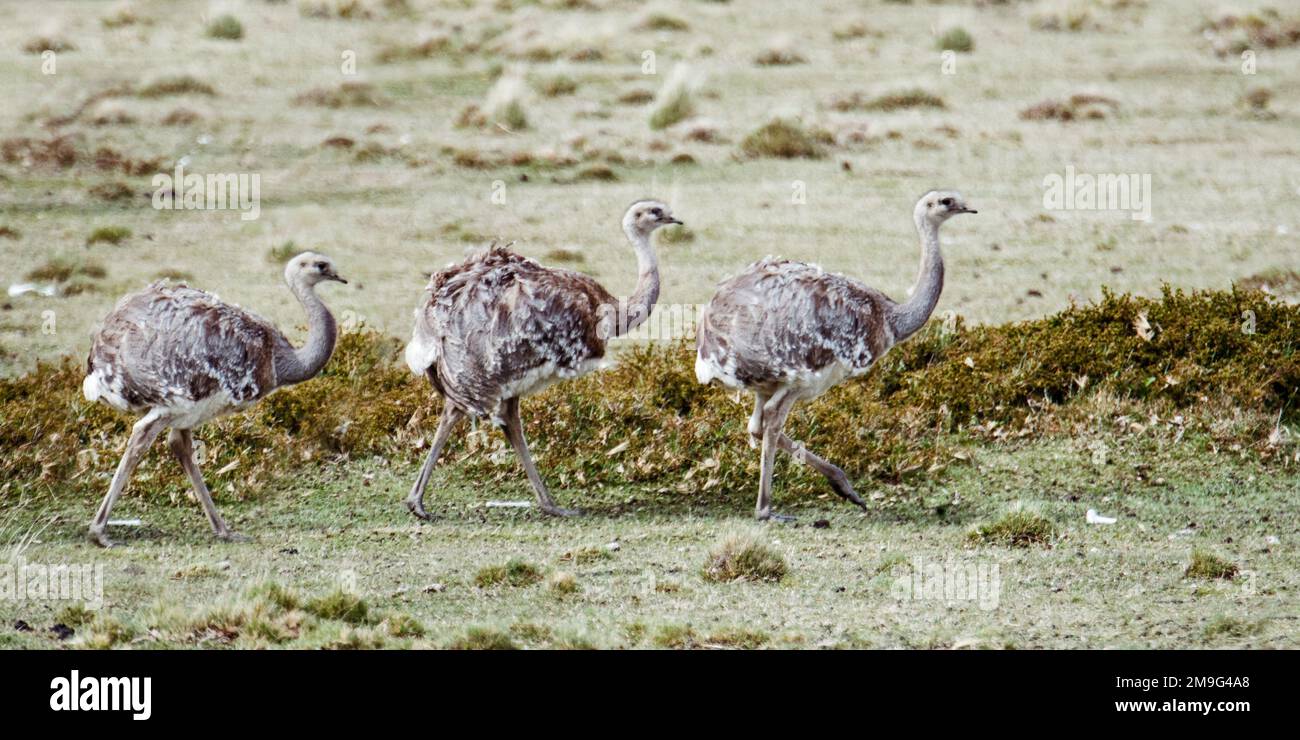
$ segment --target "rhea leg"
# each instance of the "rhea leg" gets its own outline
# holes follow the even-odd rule
[[[174,429],[170,431],[168,440],[170,448],[189,478],[196,495],[208,518],[214,534],[218,538],[226,541],[245,542],[250,538],[231,531],[215,506],[197,463],[194,459],[192,433],[190,429]]]
[[[552,499],[545,484],[535,466],[527,446],[519,411],[519,398],[508,399],[502,404],[506,435],[519,457],[530,481],[536,492],[540,509],[545,513],[557,516],[573,516],[581,513],[577,511],[558,507]]]
[[[133,426],[132,433],[123,456],[113,477],[108,493],[102,501],[89,527],[89,536],[93,542],[103,547],[110,547],[114,545],[106,535],[106,528],[111,509],[122,492],[143,455],[147,451],[166,424],[166,420],[158,410],[150,412]]]
[[[813,453],[800,443],[796,442],[782,432],[778,439],[779,448],[789,453],[797,460],[807,463],[824,476],[838,495],[867,511],[867,506],[854,489],[848,477],[842,469]]]
[[[427,520],[431,516],[424,510],[423,497],[433,470],[444,446],[457,423],[463,418],[464,414],[459,408],[448,401],[445,405],[435,436],[428,455],[406,501],[407,508],[418,518]]]
[[[762,429],[760,485],[755,515],[760,520],[775,519],[779,521],[792,521],[793,517],[775,514],[771,510],[771,489],[775,458],[784,425],[795,400],[794,396],[784,391],[778,391],[762,408]]]
[[[762,422],[763,418],[763,407],[770,398],[769,394],[755,392],[755,405],[747,426],[747,431],[749,435],[749,443],[751,447],[758,447],[761,443],[763,432]]]

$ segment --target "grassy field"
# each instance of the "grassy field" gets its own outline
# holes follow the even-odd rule
[[[514,240],[521,253],[591,273],[620,295],[632,291],[635,263],[617,224],[628,201],[649,195],[669,202],[688,230],[660,236],[664,311],[706,301],[716,281],[766,253],[815,260],[902,297],[916,273],[913,200],[930,187],[958,187],[981,214],[945,227],[948,282],[938,309],[990,326],[1041,317],[1113,290],[1154,297],[1165,283],[1187,288],[1262,287],[1289,300],[1300,296],[1294,258],[1300,206],[1296,15],[1267,15],[1268,2],[1236,2],[1265,25],[1247,40],[1258,68],[1249,75],[1217,3],[1108,1],[711,3],[702,0],[167,2],[120,3],[5,3],[0,12],[0,203],[0,282],[52,289],[0,298],[0,376],[22,377],[41,361],[84,357],[91,329],[121,294],[162,275],[186,279],[267,316],[301,338],[301,311],[280,280],[282,258],[307,247],[329,253],[352,283],[324,296],[346,327],[403,337],[428,272],[493,239]],[[100,552],[82,538],[96,499],[86,479],[111,472],[106,438],[87,443],[77,482],[40,475],[0,481],[0,539],[13,563],[102,563],[106,606],[95,615],[58,601],[0,600],[0,646],[921,647],[1297,647],[1300,578],[1295,464],[1295,409],[1250,406],[1232,442],[1207,430],[1238,422],[1231,409],[1188,411],[1187,435],[1168,406],[1084,405],[1087,422],[1014,439],[957,428],[937,435],[932,447],[955,462],[893,475],[865,459],[868,449],[905,468],[913,448],[887,449],[898,424],[863,420],[870,446],[839,451],[872,506],[865,514],[810,492],[808,473],[779,463],[776,501],[798,524],[760,527],[748,521],[754,492],[739,468],[714,488],[581,481],[556,471],[570,454],[554,423],[528,430],[559,504],[583,507],[586,517],[559,522],[487,502],[532,497],[509,455],[473,462],[460,440],[429,490],[434,523],[416,523],[401,505],[421,451],[376,456],[320,451],[299,469],[238,488],[243,472],[207,471],[223,513],[252,544],[213,543],[199,511],[160,446],[114,514],[144,523],[113,530],[123,547]],[[1151,221],[1133,221],[1126,212],[1045,210],[1043,179],[1067,170],[1151,175]],[[260,213],[152,209],[152,175],[180,164],[189,172],[260,175]],[[779,582],[707,580],[709,553],[727,539],[749,538],[787,565]],[[973,600],[906,590],[918,565],[996,574],[998,587]],[[750,135],[775,118],[796,123],[807,158],[755,150]],[[1090,95],[1071,121],[1037,120],[1034,105]],[[106,423],[70,393],[57,402],[100,432]],[[800,414],[801,431],[824,431],[825,405]],[[1025,531],[1022,547],[972,532]],[[745,452],[739,402],[728,444]],[[1119,521],[1085,524],[1088,508]],[[76,630],[63,641],[48,630],[58,622]]]
[[[977,465],[954,471],[941,482],[880,491],[869,515],[826,500],[783,507],[801,518],[797,525],[759,527],[748,521],[749,495],[723,496],[716,506],[683,506],[670,496],[624,489],[556,491],[560,503],[587,509],[582,519],[554,520],[528,510],[484,508],[488,499],[527,499],[525,482],[483,490],[449,469],[434,477],[434,524],[418,524],[401,506],[414,466],[371,462],[312,471],[257,502],[222,504],[233,527],[255,537],[251,544],[213,544],[196,506],[129,501],[121,508],[144,518],[147,526],[114,530],[123,546],[103,553],[82,543],[85,506],[25,506],[21,520],[40,523],[39,542],[26,552],[29,562],[104,563],[105,607],[88,616],[57,602],[0,603],[6,623],[22,618],[37,631],[0,633],[0,645],[23,648],[68,645],[158,647],[487,646],[507,640],[518,647],[764,647],[1083,648],[1297,647],[1296,596],[1300,578],[1294,474],[1283,476],[1146,437],[1126,441],[1100,466],[1084,443],[1041,443],[1014,450],[977,453]],[[790,571],[780,582],[711,582],[702,576],[711,548],[735,533],[753,536],[784,559]],[[935,564],[997,569],[996,589],[967,599],[957,592],[900,591],[897,582],[912,583],[919,557],[923,570]],[[1043,542],[1023,547],[973,543],[969,533],[1015,512],[1028,512],[1052,522],[1056,531]],[[276,611],[255,591],[269,583],[290,587],[303,600],[363,602],[367,612]],[[537,583],[478,583],[482,570],[520,560],[539,571]],[[1234,580],[1186,575],[1197,551],[1227,560],[1241,570]],[[1114,525],[1086,525],[1083,512],[1092,506],[1120,520]],[[61,621],[78,631],[63,644],[45,629]]]
[[[329,253],[355,284],[329,300],[349,321],[404,335],[426,273],[497,237],[538,258],[565,249],[573,265],[625,295],[635,283],[635,262],[617,226],[626,203],[645,195],[668,199],[695,239],[663,246],[663,304],[703,303],[718,280],[766,253],[816,260],[901,296],[916,274],[917,248],[909,213],[916,197],[932,187],[959,187],[981,214],[946,229],[949,280],[939,309],[989,323],[1033,317],[1097,297],[1101,286],[1152,295],[1161,284],[1225,288],[1233,280],[1293,267],[1300,154],[1294,143],[1300,50],[1259,48],[1256,75],[1243,75],[1236,55],[1219,57],[1198,28],[1220,10],[1212,3],[1151,2],[859,3],[629,2],[314,2],[131,2],[132,23],[114,26],[119,7],[102,3],[8,3],[0,11],[0,127],[6,137],[72,136],[79,158],[67,166],[1,162],[0,223],[19,236],[0,240],[6,286],[54,258],[102,266],[105,277],[78,279],[80,293],[52,300],[22,295],[0,314],[0,367],[13,374],[39,359],[85,352],[88,331],[119,295],[164,273],[184,275],[289,327],[303,319],[267,254],[289,242]],[[149,207],[151,169],[137,176],[94,156],[103,147],[131,163],[157,161],[167,173],[182,159],[191,173],[258,173],[262,181],[261,216],[245,222],[233,211],[159,211]],[[1043,211],[1043,178],[1070,165],[1080,171],[1152,174],[1152,220],[1141,223],[1117,212]],[[748,158],[741,149],[745,137],[777,115],[833,138],[819,159]],[[1101,120],[1022,120],[1031,105],[1084,93],[1111,97],[1119,107]],[[652,103],[632,104],[673,84],[674,75],[685,75],[695,115],[662,131],[649,128]],[[520,102],[528,128],[457,126],[464,113],[503,97]],[[916,89],[930,92],[946,106],[839,111],[837,101]],[[975,48],[956,54],[954,74],[944,74],[939,34],[955,26],[968,30]],[[1085,11],[1078,31],[1038,30],[1066,5]],[[211,38],[207,26],[224,12],[241,20],[242,39]],[[135,92],[95,102],[74,121],[52,129],[49,120],[68,117],[93,95],[124,85]],[[56,54],[56,74],[42,74],[42,57],[22,50],[64,42],[76,49]],[[119,245],[86,242],[102,226],[131,230]],[[312,16],[317,5],[368,10],[369,18]],[[1262,112],[1242,102],[1255,88],[1273,95]],[[212,90],[180,86],[149,87],[185,75]],[[546,95],[556,77],[576,84],[573,94]],[[757,64],[772,49],[804,63]],[[356,75],[342,74],[344,53],[355,52]],[[56,330],[42,332],[46,310],[56,314]],[[654,74],[642,73],[646,51],[654,52]]]

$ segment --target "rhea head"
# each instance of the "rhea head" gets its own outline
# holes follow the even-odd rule
[[[955,190],[934,190],[925,194],[918,202],[913,212],[918,224],[925,220],[937,225],[958,214],[974,214],[978,211],[969,208],[963,196]]]
[[[679,225],[683,222],[673,217],[671,211],[667,205],[655,200],[640,200],[632,204],[628,209],[623,220],[623,228],[628,235],[646,237],[657,228],[667,225]]]
[[[313,252],[304,252],[291,259],[286,265],[284,276],[287,283],[292,286],[297,283],[313,286],[324,281],[336,281],[347,285],[347,280],[340,277],[335,268],[333,261],[327,256]]]

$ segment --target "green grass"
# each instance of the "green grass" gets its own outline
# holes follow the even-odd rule
[[[192,500],[125,496],[113,516],[143,518],[144,527],[113,529],[121,547],[106,553],[83,543],[96,496],[29,498],[16,512],[22,521],[53,522],[24,554],[26,562],[103,562],[106,604],[101,611],[142,647],[560,646],[628,647],[749,648],[949,646],[969,637],[996,647],[1298,647],[1290,622],[1300,581],[1300,552],[1289,537],[1263,551],[1263,535],[1290,532],[1300,523],[1291,501],[1298,473],[1266,470],[1227,451],[1212,456],[1190,442],[1171,443],[1148,432],[1120,437],[1106,465],[1096,468],[1086,447],[1070,440],[993,444],[979,452],[979,467],[955,468],[942,478],[859,490],[878,494],[866,515],[836,500],[777,498],[782,510],[800,517],[796,524],[759,526],[763,540],[778,541],[788,572],[779,583],[707,581],[700,568],[727,532],[750,531],[753,484],[713,489],[707,502],[689,503],[649,486],[588,487],[559,483],[540,456],[558,499],[589,511],[582,519],[553,520],[529,510],[482,509],[484,499],[529,497],[528,483],[509,460],[496,477],[470,477],[461,463],[436,470],[428,500],[439,519],[417,523],[400,503],[420,462],[418,455],[302,471],[250,497],[216,488],[218,504],[234,528],[255,538],[245,545],[214,542]],[[1002,576],[998,608],[895,599],[893,570],[918,560],[996,563]],[[1060,537],[1053,548],[968,547],[969,528],[1022,504],[1057,522]],[[4,632],[0,646],[76,647],[90,630],[79,626],[71,642],[58,642],[47,632],[67,603],[5,601],[0,606],[4,625],[23,618],[35,632]],[[563,564],[583,588],[477,586],[479,571],[509,561]],[[1191,551],[1210,548],[1255,574],[1254,581],[1214,579],[1193,597],[1183,576]],[[623,544],[616,557],[577,564],[560,560],[565,553],[617,539]],[[171,572],[216,560],[230,564],[207,578],[174,580]],[[1095,507],[1121,520],[1108,528],[1084,524],[1083,510]],[[341,595],[335,580],[340,571],[355,572],[355,590]],[[1138,464],[1162,471],[1163,483],[1133,478]],[[1199,523],[1193,534],[1170,538],[1191,520]],[[357,620],[354,598],[365,602],[367,618]],[[178,472],[168,477],[178,495],[185,484]],[[1117,592],[1143,595],[1116,606]],[[778,480],[795,468],[785,460],[778,465]],[[1124,487],[1123,503],[1101,503]],[[1206,629],[1226,618],[1243,624]],[[830,519],[830,529],[809,526],[817,519]]]
[[[457,650],[515,650],[519,648],[508,634],[487,628],[470,627],[463,636],[455,639],[449,643],[447,647]]]
[[[485,567],[479,570],[474,577],[475,584],[481,588],[505,587],[520,588],[533,585],[542,581],[543,576],[538,567],[530,563],[515,558],[505,564]]]
[[[132,230],[123,226],[106,226],[96,228],[87,236],[86,245],[92,245],[100,243],[106,243],[114,245],[119,245],[132,236]]]
[[[948,50],[966,53],[973,51],[975,46],[974,40],[968,31],[960,27],[945,30],[936,42],[936,48],[940,50]]]
[[[1050,520],[1032,513],[1020,511],[1009,513],[991,522],[979,525],[968,534],[969,543],[981,545],[1001,545],[1014,547],[1049,546],[1055,534],[1055,527]]]
[[[242,23],[234,16],[227,14],[223,14],[210,22],[206,30],[206,35],[211,38],[225,40],[241,40],[244,35],[244,29]]]
[[[694,95],[685,79],[674,76],[665,86],[654,99],[648,123],[650,128],[657,131],[668,128],[696,114],[697,108]]]
[[[1231,580],[1237,577],[1240,569],[1236,564],[1222,557],[1203,550],[1197,550],[1192,553],[1191,560],[1185,570],[1185,575],[1190,578],[1194,578],[1210,580],[1217,579]]]

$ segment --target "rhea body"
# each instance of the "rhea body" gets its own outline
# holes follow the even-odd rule
[[[761,520],[790,518],[772,513],[771,484],[776,450],[783,450],[822,473],[839,496],[866,509],[843,470],[808,450],[783,433],[785,423],[795,403],[814,399],[847,378],[864,375],[891,348],[919,331],[934,311],[944,284],[944,265],[939,242],[939,226],[956,214],[975,213],[955,191],[930,191],[918,201],[912,213],[921,244],[920,272],[909,299],[900,303],[852,278],[826,272],[817,265],[771,257],[755,262],[739,274],[723,282],[701,316],[697,339],[696,375],[701,384],[717,383],[752,393],[756,402],[747,427],[752,443],[761,446],[761,473],[756,515]]]
[[[460,263],[432,275],[422,300],[415,311],[413,336],[404,353],[412,372],[427,379],[444,400],[444,408],[428,455],[405,503],[414,516],[429,519],[422,499],[443,447],[459,421],[467,417],[488,418],[503,431],[519,457],[543,512],[561,517],[579,513],[556,506],[529,453],[520,415],[520,399],[561,381],[585,375],[603,364],[608,340],[632,330],[648,318],[658,298],[660,287],[658,263],[650,238],[654,230],[667,224],[680,224],[664,203],[647,199],[630,205],[621,224],[637,258],[638,276],[634,293],[622,302],[590,277],[570,270],[547,267],[496,245]]]
[[[218,299],[215,295],[183,285],[159,282],[121,299],[94,335],[82,388],[86,399],[142,416],[136,423],[108,491],[90,525],[90,536],[98,545],[112,546],[106,531],[110,511],[145,452],[164,428],[170,428],[169,447],[185,471],[218,539],[245,540],[230,530],[216,508],[194,457],[192,430],[206,421],[245,409],[278,388],[314,378],[331,356],[337,336],[336,320],[314,290],[323,281],[343,282],[329,257],[309,252],[291,258],[284,270],[284,280],[307,313],[309,332],[305,345],[296,347],[266,319]]]

